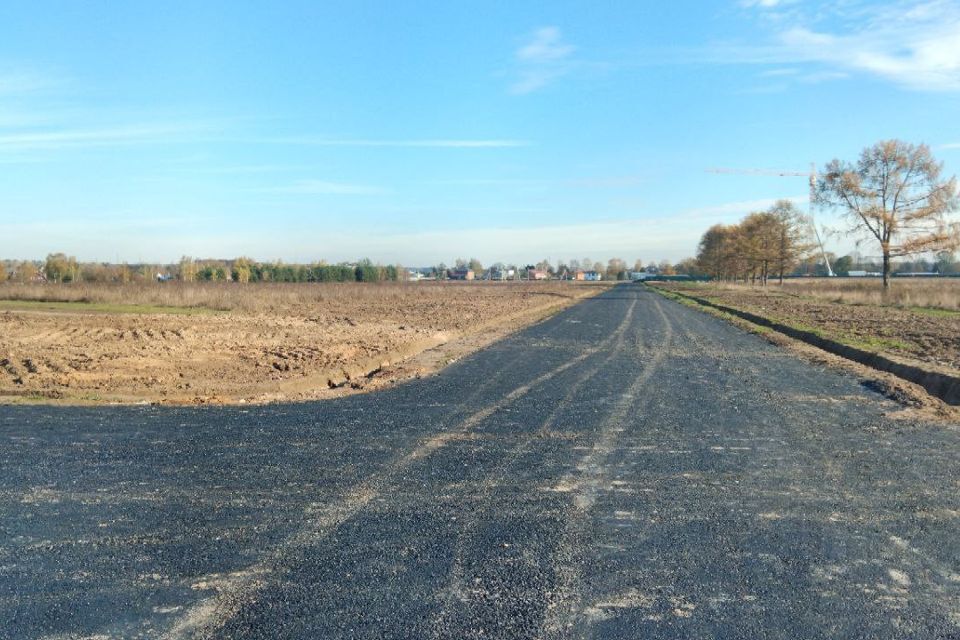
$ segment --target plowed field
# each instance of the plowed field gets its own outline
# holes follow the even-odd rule
[[[267,285],[237,285],[226,293],[242,297],[267,295],[268,303],[260,306],[246,299],[229,311],[197,308],[126,307],[118,305],[0,301],[0,397],[100,402],[226,403],[308,399],[422,375],[476,348],[600,290],[596,287],[567,283],[421,284],[397,285],[305,285],[288,290],[297,294],[280,296]]]

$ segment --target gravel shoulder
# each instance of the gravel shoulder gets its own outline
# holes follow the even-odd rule
[[[754,314],[804,330],[809,330],[851,346],[878,353],[905,361],[921,363],[931,369],[960,374],[960,311],[930,308],[841,303],[810,296],[796,295],[772,286],[767,289],[746,287],[728,288],[702,284],[658,283],[653,286],[688,294]],[[910,282],[897,284],[902,287],[910,287]]]

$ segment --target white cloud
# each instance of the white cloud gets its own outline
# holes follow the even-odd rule
[[[22,119],[16,120],[0,112],[0,154],[19,151],[55,150],[71,147],[90,147],[113,146],[180,141],[184,139],[184,134],[193,134],[188,140],[197,141],[197,134],[211,131],[216,128],[197,121],[188,124],[176,123],[164,123],[81,129],[40,129],[24,126],[28,122]],[[297,145],[327,147],[417,148],[476,149],[511,148],[530,146],[530,141],[509,139],[419,139],[397,140],[359,139],[331,139],[302,136],[239,138],[218,135],[210,140],[216,141],[258,144]],[[3,126],[4,118],[10,118],[8,123],[12,128]]]
[[[714,49],[715,62],[772,64],[810,64],[822,66],[823,70],[805,75],[806,81],[813,82],[838,78],[850,73],[866,73],[895,83],[909,89],[927,91],[960,91],[960,4],[942,0],[922,2],[897,3],[880,6],[839,8],[833,12],[820,13],[818,22],[826,22],[826,15],[834,25],[830,28],[810,26],[798,12],[789,13],[790,24],[783,23],[784,15],[780,16],[773,40],[765,45],[742,47],[718,47]],[[773,6],[760,2],[750,2],[750,6]]]
[[[528,43],[521,47],[517,52],[517,57],[520,61],[539,64],[551,62],[564,59],[572,53],[575,48],[562,42],[561,31],[554,25],[537,29]]]
[[[774,8],[783,4],[788,4],[783,0],[741,0],[740,5],[747,8],[751,7]]]
[[[840,71],[823,70],[799,76],[797,81],[809,84],[818,84],[818,83],[844,79],[849,78],[850,74],[846,72]]]
[[[790,77],[796,76],[800,74],[800,70],[796,68],[776,68],[763,71],[757,75],[761,77],[767,78]]]
[[[8,97],[34,93],[51,87],[54,83],[51,79],[42,75],[30,71],[16,70],[16,71],[0,69],[0,96]]]
[[[458,255],[476,255],[486,264],[497,261],[520,262],[541,259],[548,256],[554,259],[588,254],[603,260],[613,257],[678,260],[694,254],[701,235],[711,224],[735,222],[749,212],[770,207],[776,200],[765,199],[726,203],[720,205],[682,210],[672,215],[654,218],[599,220],[580,223],[498,228],[485,226],[469,229],[445,229],[396,234],[335,232],[325,238],[343,254],[326,257],[334,260],[347,259],[355,255],[369,255],[375,259],[413,265],[431,264],[439,260],[448,261]],[[807,196],[795,196],[789,199],[799,204],[806,202]]]
[[[450,261],[458,256],[476,255],[484,264],[499,261],[520,263],[549,257],[554,260],[589,255],[601,261],[614,258],[675,261],[694,254],[701,234],[712,224],[736,222],[748,212],[768,208],[775,200],[761,199],[686,209],[658,217],[586,220],[578,223],[494,227],[490,226],[404,231],[360,227],[307,224],[291,232],[289,226],[271,224],[262,227],[225,229],[201,211],[182,211],[175,218],[168,215],[126,215],[123,211],[92,225],[90,217],[70,217],[12,222],[6,226],[9,234],[0,234],[0,255],[20,259],[44,256],[53,246],[86,260],[113,259],[122,247],[121,260],[160,262],[174,261],[183,254],[226,257],[248,254],[260,259],[280,258],[288,261],[349,260],[365,255],[376,261],[418,266]],[[805,194],[788,198],[801,206],[806,200]],[[101,233],[105,225],[114,230],[109,234]]]
[[[569,58],[576,48],[564,42],[560,29],[554,26],[545,26],[535,30],[528,39],[515,53],[517,68],[517,78],[510,88],[513,94],[527,94],[542,88],[568,72],[570,67]]]
[[[373,195],[386,193],[386,190],[375,186],[312,179],[298,181],[290,185],[266,189],[265,192],[309,195]]]
[[[67,129],[36,131],[31,130],[12,133],[0,134],[0,153],[12,151],[61,149],[68,147],[114,146],[150,142],[162,142],[169,141],[172,135],[199,130],[198,125],[164,124],[153,125],[137,125],[87,129]]]
[[[320,138],[309,136],[284,136],[280,137],[257,138],[244,141],[256,143],[338,147],[389,147],[412,148],[509,148],[530,146],[530,141],[510,139],[414,139],[400,140],[378,139],[340,139]]]

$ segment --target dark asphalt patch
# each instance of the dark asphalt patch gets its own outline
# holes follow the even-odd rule
[[[374,394],[311,404],[249,408],[93,408],[3,407],[0,421],[0,638],[82,637],[501,638],[543,637],[946,638],[960,634],[960,570],[957,430],[886,419],[894,405],[842,375],[798,361],[758,338],[632,286],[621,286],[458,362],[441,374]]]

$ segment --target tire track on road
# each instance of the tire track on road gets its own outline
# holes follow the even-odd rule
[[[638,403],[637,396],[663,362],[673,342],[673,325],[656,298],[650,298],[664,325],[663,339],[653,350],[652,356],[624,393],[611,414],[604,422],[599,436],[592,449],[577,465],[577,471],[565,474],[556,490],[573,493],[568,517],[556,549],[554,567],[560,583],[554,602],[549,603],[539,636],[543,638],[561,638],[566,636],[583,615],[579,587],[582,579],[579,568],[578,551],[583,548],[587,521],[607,471],[606,462],[624,429],[623,423],[631,409],[638,405],[643,406],[646,401]]]
[[[610,348],[610,352],[591,368],[590,372],[575,381],[539,427],[529,435],[521,439],[486,476],[477,490],[470,495],[480,503],[480,507],[474,510],[472,518],[466,522],[458,537],[453,564],[445,591],[444,605],[433,624],[433,638],[448,637],[449,627],[444,623],[456,600],[465,601],[464,572],[464,558],[466,554],[466,542],[473,537],[482,517],[493,509],[493,492],[503,481],[508,471],[529,448],[534,441],[543,438],[552,428],[560,414],[566,409],[583,386],[603,370],[608,363],[619,354],[624,345],[626,332],[632,320],[637,302],[636,298],[631,303],[623,319],[614,332],[600,344],[598,351]]]
[[[870,517],[872,497],[863,492],[846,489],[850,483],[846,476],[852,475],[847,456],[851,455],[850,451],[838,450],[836,442],[808,436],[797,441],[797,435],[788,430],[777,432],[784,445],[791,443],[790,451],[795,465],[792,477],[797,486],[791,495],[793,508],[766,511],[763,505],[774,502],[775,497],[750,488],[764,486],[762,481],[751,477],[737,485],[746,494],[732,497],[739,509],[746,509],[758,518],[764,513],[773,513],[778,518],[796,518],[816,510],[811,503],[818,502],[834,506],[827,522],[862,521]],[[948,584],[959,581],[956,566],[939,558],[934,554],[911,545],[910,538],[915,532],[899,523],[895,526],[878,519],[870,523],[874,533],[888,542],[881,558],[888,564],[888,575],[938,576],[941,581]],[[811,409],[811,402],[799,403],[779,394],[779,403],[766,405],[781,417],[772,424],[802,424],[817,425],[817,413]],[[735,360],[730,366],[743,381],[743,388],[761,390],[770,387],[769,380],[756,368]],[[693,331],[688,324],[677,321],[685,343],[694,344],[698,353],[723,345],[708,331]],[[960,604],[945,596],[937,605],[955,621],[960,621]],[[820,477],[827,481],[818,485],[816,491],[810,489],[803,477],[795,475],[798,468],[808,477]],[[913,485],[923,485],[926,474],[907,468],[902,472],[913,476]],[[718,320],[699,312],[695,322],[705,329]],[[667,306],[675,315],[685,313],[688,309],[675,303]],[[811,571],[830,575],[831,568],[817,566]],[[779,465],[778,477],[786,477],[790,467]],[[823,539],[822,546],[833,544],[827,539]],[[899,586],[898,578],[893,577],[893,585]],[[792,358],[786,351],[779,357]],[[728,541],[728,548],[734,548],[733,543]]]
[[[339,526],[360,512],[373,500],[383,494],[386,485],[418,461],[430,455],[451,441],[461,437],[489,417],[565,371],[601,351],[607,343],[606,341],[595,347],[583,350],[579,355],[506,394],[501,400],[471,414],[454,428],[422,440],[419,444],[382,470],[345,493],[336,501],[306,511],[307,521],[300,529],[250,567],[221,581],[216,585],[218,593],[195,604],[161,636],[165,640],[180,640],[188,638],[210,638],[268,586],[268,577],[285,558],[327,536]]]

